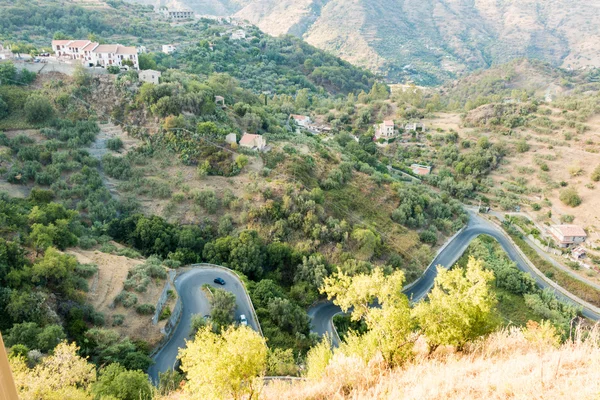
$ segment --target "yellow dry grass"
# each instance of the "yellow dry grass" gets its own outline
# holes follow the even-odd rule
[[[569,342],[559,348],[531,343],[519,329],[494,333],[468,354],[452,353],[417,359],[412,364],[393,370],[384,369],[376,360],[368,364],[358,359],[336,355],[321,380],[291,383],[281,382],[270,384],[263,389],[262,398],[270,400],[281,399],[346,399],[360,400],[373,399],[540,399],[597,399],[600,392],[600,349],[597,339],[597,333],[593,333],[594,340]]]

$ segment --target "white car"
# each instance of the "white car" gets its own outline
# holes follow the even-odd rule
[[[240,325],[244,326],[248,326],[246,325],[248,324],[246,316],[243,314],[241,314],[239,320],[240,321]]]

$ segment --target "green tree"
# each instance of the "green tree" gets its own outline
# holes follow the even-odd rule
[[[67,280],[74,272],[77,265],[77,262],[74,256],[60,253],[56,248],[49,247],[45,253],[43,258],[34,264],[32,270],[32,279],[34,283],[37,283],[43,281],[56,286],[64,284]]]
[[[456,268],[449,270],[439,267],[434,287],[428,296],[428,301],[423,301],[417,304],[413,310],[413,314],[423,332],[426,336],[432,349],[440,345],[454,345],[460,348],[467,342],[490,332],[495,328],[497,323],[493,313],[497,301],[491,289],[491,283],[494,279],[494,271],[484,270],[482,262],[470,256],[466,269]]]
[[[370,260],[373,256],[378,246],[380,245],[381,241],[379,237],[369,229],[356,228],[352,233],[351,238],[357,241],[358,247],[356,254],[359,259],[364,260]]]
[[[211,318],[213,323],[217,325],[218,328],[225,327],[232,324],[234,321],[234,316],[236,305],[236,298],[234,294],[219,288],[212,288],[212,296],[210,300],[211,310]]]
[[[113,398],[121,400],[151,400],[153,397],[151,385],[146,374],[140,370],[132,371],[128,371],[121,365],[117,363],[113,363],[100,370],[98,381],[92,385],[92,392],[99,398]]]
[[[31,94],[27,99],[24,106],[25,115],[28,122],[38,124],[46,122],[54,116],[54,109],[52,105],[48,99],[44,96],[40,94]]]
[[[201,397],[205,399],[258,399],[261,382],[260,378],[266,370],[267,350],[265,341],[258,333],[247,327],[229,328],[219,335],[212,332],[211,328],[207,327],[198,331],[193,341],[187,343],[187,348],[180,350],[181,368],[187,375],[187,381],[184,390],[194,397]]]

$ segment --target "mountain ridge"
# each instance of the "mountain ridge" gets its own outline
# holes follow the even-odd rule
[[[203,0],[129,0],[150,4],[165,4],[176,7],[188,7],[201,14],[229,15],[247,20],[271,35],[293,34],[320,48],[331,52],[351,62],[382,74],[392,81],[413,81],[419,84],[434,85],[457,77],[474,70],[504,63],[515,58],[536,58],[564,68],[578,69],[590,66],[600,66],[600,26],[592,18],[600,12],[600,6],[591,0],[574,3],[563,0],[541,2],[534,0],[493,2],[481,0],[466,2],[459,0],[406,0],[399,2],[388,0],[281,0],[221,0],[208,7]]]

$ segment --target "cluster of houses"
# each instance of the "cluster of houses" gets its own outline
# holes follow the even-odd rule
[[[138,52],[135,47],[124,46],[119,44],[101,44],[87,40],[52,40],[52,49],[57,58],[68,58],[73,60],[77,60],[88,66],[97,66],[106,67],[110,66],[125,67],[131,67],[139,70]]]
[[[398,132],[396,128],[396,125],[393,120],[384,120],[383,122],[374,126],[375,132],[374,140],[384,139],[387,140],[398,136]],[[425,131],[426,129],[425,125],[421,123],[408,123],[401,127],[406,133],[420,133]]]
[[[313,134],[328,133],[331,131],[331,126],[324,124],[320,124],[313,122],[309,116],[303,115],[291,114],[289,119],[294,121],[296,125],[296,132],[298,133],[303,130]]]

